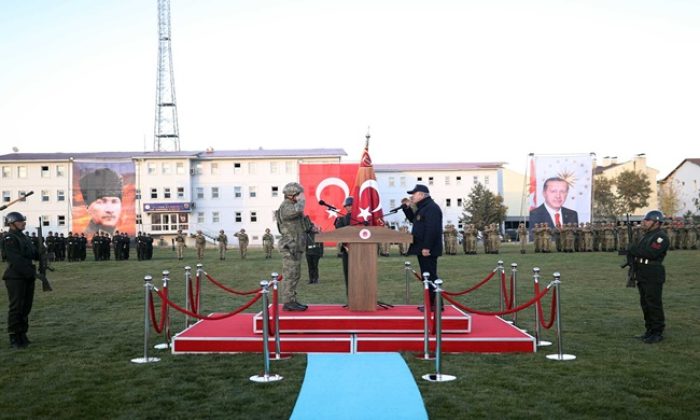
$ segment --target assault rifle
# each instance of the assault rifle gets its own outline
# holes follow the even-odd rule
[[[54,269],[48,265],[48,253],[44,241],[42,227],[42,219],[40,216],[39,221],[37,229],[38,240],[39,266],[36,278],[42,282],[42,290],[45,292],[53,290],[48,279],[46,275],[47,270],[54,272]]]
[[[632,227],[630,221],[630,216],[628,212],[626,217],[627,223],[627,227],[628,245],[627,250],[621,251],[626,257],[626,262],[619,267],[624,268],[628,268],[627,277],[627,282],[626,287],[632,288],[636,287],[636,273],[634,263],[634,258],[629,251],[629,249],[632,245],[633,238],[632,231]]]

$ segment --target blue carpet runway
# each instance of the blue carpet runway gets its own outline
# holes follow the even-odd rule
[[[417,385],[410,370],[399,353],[360,353],[358,354],[309,354],[306,372],[302,387],[291,417],[292,420],[347,419],[429,419]]]

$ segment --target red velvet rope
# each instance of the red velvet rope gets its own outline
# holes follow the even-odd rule
[[[502,295],[503,295],[505,305],[507,309],[511,309],[513,304],[514,298],[514,279],[511,273],[510,282],[510,292],[509,294],[506,285],[505,273],[502,273],[501,284]]]
[[[192,312],[199,313],[198,305],[201,288],[199,272],[197,272],[196,277],[196,296],[193,290],[192,281],[189,282],[189,288],[188,292],[190,304],[190,308]]]
[[[248,291],[242,292],[228,287],[219,282],[212,277],[207,273],[205,273],[206,278],[215,285],[220,288],[232,294],[244,296],[247,295],[251,295],[259,292],[259,289],[256,289]]]
[[[247,309],[259,300],[261,299],[263,293],[259,293],[248,302],[239,308],[233,311],[226,314],[213,316],[203,316],[196,313],[190,311],[180,306],[169,300],[167,296],[164,296],[160,290],[156,290],[156,292],[166,304],[183,313],[198,319],[203,320],[220,320],[228,318],[237,314]]]
[[[149,296],[149,308],[150,318],[154,329],[159,335],[163,330],[165,324],[167,316],[167,305],[161,304],[161,318],[160,322],[156,322],[155,307],[152,292]],[[163,293],[167,296],[168,292],[168,288],[163,288]]]
[[[544,322],[544,315],[542,305],[539,300],[537,304],[537,309],[541,326],[545,329],[550,329],[553,325],[555,321],[556,315],[556,308],[557,290],[555,289],[552,296],[551,307],[550,320],[546,325]],[[535,283],[535,294],[539,293],[539,283]]]
[[[549,292],[549,288],[546,289],[534,297],[529,301],[517,307],[498,312],[492,312],[480,311],[463,305],[453,299],[449,296],[443,294],[444,299],[461,309],[468,312],[484,315],[493,315],[497,316],[517,312],[528,307],[537,302],[544,296]]]
[[[453,292],[443,291],[443,295],[456,296],[458,296],[466,294],[471,292],[479,288],[489,281],[495,275],[496,271],[497,270],[493,270],[489,275],[477,284],[474,286],[461,292]]]

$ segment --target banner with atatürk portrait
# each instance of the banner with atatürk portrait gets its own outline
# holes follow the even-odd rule
[[[546,223],[551,227],[559,227],[563,225],[586,223],[591,221],[591,213],[593,172],[593,157],[588,153],[578,155],[535,155],[531,157],[529,171],[529,201],[530,213],[529,222],[531,227],[539,223]]]
[[[135,204],[135,170],[133,160],[123,161],[77,161],[73,162],[72,221],[71,231],[77,234],[85,233],[90,239],[95,233],[104,232],[112,236],[116,230],[133,236],[135,232],[136,219]]]

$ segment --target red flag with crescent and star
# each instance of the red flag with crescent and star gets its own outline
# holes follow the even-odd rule
[[[305,191],[306,203],[305,213],[309,216],[312,222],[324,232],[333,230],[335,218],[344,214],[343,203],[346,197],[350,195],[358,168],[358,163],[346,164],[336,163],[332,164],[299,164],[299,179]],[[318,203],[322,201],[335,208],[338,212],[332,210]]]
[[[355,180],[352,195],[355,198],[352,213],[353,224],[363,224],[371,226],[384,226],[383,213],[375,173],[372,164],[368,149],[369,141],[369,133],[367,139]]]

